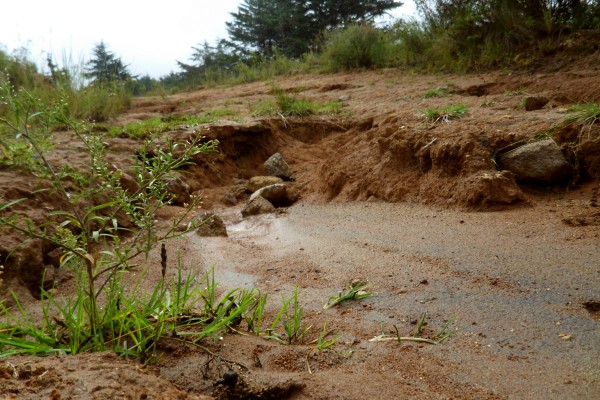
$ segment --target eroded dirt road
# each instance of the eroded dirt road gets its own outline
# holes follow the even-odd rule
[[[225,287],[257,287],[271,295],[272,306],[277,306],[279,294],[288,297],[298,283],[306,321],[317,329],[325,324],[341,336],[331,352],[339,355],[324,363],[304,357],[309,347],[246,342],[244,354],[253,354],[261,347],[261,368],[250,368],[249,376],[267,381],[277,374],[307,385],[295,398],[382,399],[414,397],[425,398],[593,398],[598,393],[599,315],[585,306],[598,299],[600,278],[600,250],[597,227],[566,227],[562,220],[571,202],[581,201],[576,193],[569,199],[548,198],[534,209],[526,208],[499,213],[458,212],[405,204],[359,203],[320,206],[300,204],[281,215],[250,219],[229,228],[230,238],[198,239],[191,235],[183,246],[200,254],[206,269],[214,265],[218,281]],[[453,316],[457,333],[440,346],[368,341],[381,333],[382,323],[387,334],[394,334],[394,324],[404,336],[414,330],[414,321],[427,310],[431,329],[438,329]],[[322,305],[353,278],[366,278],[375,287],[375,296],[324,311]],[[241,355],[227,345],[230,358]]]

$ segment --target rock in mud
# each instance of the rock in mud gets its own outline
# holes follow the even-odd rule
[[[284,180],[293,180],[293,172],[290,167],[287,163],[283,158],[280,153],[275,153],[265,161],[264,166],[265,175],[278,177]]]
[[[173,195],[173,199],[172,203],[175,205],[183,205],[190,202],[191,198],[191,188],[183,179],[178,173],[177,175],[165,179],[166,186],[169,193]]]
[[[252,193],[256,192],[258,190],[270,185],[279,184],[284,182],[281,178],[274,176],[256,176],[251,178],[248,182],[247,187],[249,192]]]
[[[510,171],[503,171],[499,172],[486,172],[468,177],[461,187],[468,192],[465,199],[468,206],[483,209],[492,209],[501,206],[514,204],[527,201],[525,195],[515,181],[515,177]]]
[[[250,196],[250,202],[258,197],[262,197],[270,202],[273,206],[277,207],[284,206],[288,204],[287,188],[285,184],[281,183],[266,186],[256,191]]]
[[[581,139],[575,150],[580,167],[580,171],[585,175],[600,182],[600,127],[597,127],[595,133],[589,134]],[[590,132],[592,132],[590,128]]]
[[[497,161],[501,169],[510,171],[516,175],[517,181],[533,183],[539,183],[554,184],[563,182],[571,177],[573,170],[565,158],[556,142],[551,139],[544,140],[524,145],[499,156]]]
[[[228,237],[226,227],[223,221],[220,217],[213,213],[205,213],[195,219],[200,224],[196,231],[199,236],[206,237]]]
[[[34,297],[39,297],[43,274],[46,267],[43,260],[44,250],[44,242],[40,239],[36,239],[26,240],[19,236],[6,236],[0,243],[0,262],[6,269],[6,279],[15,278],[18,280],[19,284],[28,289]]]
[[[242,216],[245,217],[262,214],[274,212],[275,208],[272,203],[260,196],[258,196],[253,199],[249,201],[249,202],[241,212]]]
[[[123,172],[122,171],[120,178],[120,183],[123,189],[126,191],[131,195],[138,192],[140,190],[140,186],[136,179],[132,176],[127,173]]]
[[[527,96],[523,98],[523,105],[526,111],[531,111],[540,109],[544,107],[549,101],[548,97],[537,95],[533,95],[531,96]]]
[[[239,182],[235,181],[233,185],[230,189],[228,193],[224,194],[221,200],[224,204],[230,205],[234,205],[238,204],[240,200],[247,197],[248,183],[244,180],[239,180]]]

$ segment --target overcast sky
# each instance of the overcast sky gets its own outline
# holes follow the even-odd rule
[[[212,44],[218,38],[226,38],[225,22],[231,20],[229,13],[236,11],[242,0],[220,0],[216,1],[200,0],[105,0],[101,1],[81,0],[4,0],[0,6],[3,16],[0,26],[0,47],[11,54],[15,49],[26,48],[29,52],[29,58],[44,67],[47,53],[51,53],[61,67],[65,56],[77,63],[88,60],[90,52],[94,45],[102,40],[107,44],[108,48],[128,64],[132,73],[159,77],[178,70],[175,60],[188,61],[193,47],[206,41]],[[408,0],[404,6],[394,11],[393,16],[414,14],[414,3]]]

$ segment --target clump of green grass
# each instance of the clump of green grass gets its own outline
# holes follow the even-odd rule
[[[163,122],[162,118],[155,117],[136,122],[129,123],[124,126],[117,126],[109,128],[108,132],[108,136],[113,137],[121,136],[141,139],[153,133],[161,133],[167,129],[167,124]]]
[[[187,115],[163,117],[155,117],[140,121],[127,124],[124,126],[119,126],[113,127],[108,130],[108,135],[112,137],[123,136],[138,139],[142,139],[150,135],[170,131],[182,127],[191,127],[207,123],[216,122],[225,116],[234,116],[240,114],[236,110],[216,109],[209,112],[203,115]]]
[[[275,100],[270,100],[264,101],[255,106],[253,112],[254,115],[279,115],[285,117],[289,116],[302,117],[318,114],[340,114],[343,110],[343,104],[338,101],[319,102],[303,98],[296,95],[289,95],[280,89],[274,89]]]
[[[291,296],[287,299],[283,296],[282,301],[282,305],[267,332],[265,338],[272,339],[285,344],[291,344],[297,342],[302,343],[311,326],[305,327],[303,321],[303,309],[298,300],[298,287],[296,286],[294,291]],[[284,333],[282,334],[275,332],[275,330],[280,321],[284,329]]]
[[[452,119],[461,118],[465,116],[469,110],[465,104],[461,103],[460,104],[450,105],[441,108],[437,107],[431,107],[425,110],[422,110],[421,113],[425,119],[434,123],[439,122],[448,122]]]
[[[582,132],[587,127],[591,130],[592,125],[600,121],[600,104],[596,103],[584,103],[582,104],[574,104],[567,108],[567,112],[569,115],[561,121],[563,125],[579,126]]]
[[[264,319],[264,310],[267,302],[268,296],[267,292],[263,294],[257,289],[251,293],[253,294],[255,300],[253,304],[249,309],[244,315],[246,320],[247,326],[248,331],[253,333],[254,335],[259,336],[263,333],[262,326]]]
[[[448,91],[448,88],[444,87],[439,87],[441,88],[432,89],[424,93],[423,98],[432,98],[449,97],[453,95]]]
[[[311,343],[314,343],[317,350],[324,350],[334,345],[337,341],[340,335],[338,334],[328,340],[328,336],[332,333],[326,329],[327,327],[325,322],[321,333],[318,338]]]
[[[369,289],[367,281],[361,279],[357,279],[350,283],[346,289],[341,291],[335,296],[331,296],[328,301],[322,308],[327,309],[339,304],[344,301],[351,300],[356,300],[365,298],[369,297],[374,294],[367,289]]]

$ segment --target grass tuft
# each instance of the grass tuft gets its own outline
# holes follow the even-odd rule
[[[461,103],[459,104],[451,105],[444,107],[431,107],[425,110],[421,110],[421,115],[427,120],[433,123],[442,122],[448,123],[452,119],[461,118],[465,116],[469,110],[465,104]]]
[[[365,298],[369,297],[374,294],[367,289],[369,289],[367,281],[361,279],[357,279],[350,283],[347,289],[341,291],[335,296],[331,296],[328,301],[323,307],[324,309],[328,309],[345,301],[350,300],[356,300]]]
[[[315,342],[315,346],[317,350],[323,350],[327,349],[332,346],[336,343],[339,337],[339,333],[332,338],[328,339],[327,338],[331,333],[331,332],[327,330],[327,326],[325,322],[321,333]]]
[[[274,88],[274,100],[268,100],[260,103],[254,107],[253,114],[260,116],[270,115],[273,116],[277,115],[285,117],[291,116],[302,117],[319,114],[330,114],[328,115],[340,114],[343,110],[343,104],[338,101],[319,102],[303,98],[296,95],[287,95],[282,89]]]
[[[267,331],[265,338],[272,339],[285,344],[291,344],[297,342],[302,343],[311,326],[305,327],[303,323],[303,309],[298,300],[298,287],[296,286],[291,296],[287,299],[282,296],[282,305],[270,327]],[[284,329],[284,335],[274,331],[280,322]]]
[[[184,115],[164,117],[155,117],[140,121],[127,124],[123,126],[117,126],[113,127],[108,130],[108,135],[112,137],[127,137],[137,139],[143,139],[149,136],[182,128],[186,129],[203,124],[217,122],[223,117],[234,116],[238,115],[239,111],[224,109],[214,109],[203,115]]]
[[[600,121],[600,104],[596,103],[585,103],[581,104],[574,104],[567,108],[568,116],[562,120],[563,125],[579,126],[582,132],[587,126],[590,130],[595,123]]]
[[[441,88],[432,89],[424,93],[425,94],[421,97],[426,99],[433,98],[449,97],[453,95],[448,91],[448,88],[444,87],[439,87]]]

